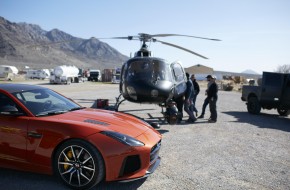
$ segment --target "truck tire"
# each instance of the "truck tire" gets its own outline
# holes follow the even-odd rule
[[[248,112],[252,114],[259,114],[261,110],[261,106],[257,98],[258,97],[251,97],[248,99],[247,108]]]
[[[279,109],[278,107],[277,112],[278,112],[280,116],[288,116],[290,114],[290,110],[284,109]]]
[[[71,78],[67,78],[66,84],[69,85],[71,84],[72,80]]]

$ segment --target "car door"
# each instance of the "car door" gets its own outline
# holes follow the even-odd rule
[[[290,74],[285,74],[285,82],[282,94],[281,102],[282,100],[282,106],[288,109],[290,108]]]
[[[0,159],[4,159],[12,161],[16,161],[21,162],[26,161],[27,157],[26,153],[27,133],[27,126],[28,120],[21,110],[18,113],[13,111],[15,105],[15,109],[21,109],[6,95],[0,92]]]
[[[260,102],[263,104],[276,107],[280,102],[281,100],[282,91],[284,84],[284,75],[280,73],[278,73],[264,72],[263,74],[262,85]]]

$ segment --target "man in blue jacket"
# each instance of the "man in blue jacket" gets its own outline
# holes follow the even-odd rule
[[[191,79],[188,77],[190,77],[189,73],[186,73],[187,81],[186,85],[187,85],[186,91],[184,97],[185,97],[184,104],[184,108],[185,112],[189,115],[189,120],[188,118],[187,122],[192,122],[192,123],[196,121],[197,120],[193,113],[190,109],[193,103],[192,104],[193,94],[193,85]]]

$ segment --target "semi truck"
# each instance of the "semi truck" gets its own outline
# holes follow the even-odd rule
[[[114,84],[119,84],[120,83],[121,75],[121,68],[117,68],[113,71],[112,82]]]
[[[101,81],[101,71],[100,70],[93,69],[89,70],[88,82],[89,81],[97,81],[95,82]]]
[[[84,82],[84,80],[81,74],[80,75],[80,71],[77,67],[73,66],[64,65],[60,66],[55,67],[51,73],[50,79],[50,83],[53,84],[68,84],[75,83]]]
[[[244,85],[242,88],[242,95],[241,99],[246,102],[248,112],[252,114],[259,114],[262,108],[270,110],[271,109],[277,109],[278,114],[281,116],[288,116],[290,113],[290,74],[269,72],[263,72],[261,85],[256,86],[250,85]]]

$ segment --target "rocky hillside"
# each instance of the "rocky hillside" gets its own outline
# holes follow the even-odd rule
[[[120,53],[115,49],[111,47],[107,44],[98,40],[97,38],[85,39],[77,38],[59,30],[55,29],[48,31],[43,30],[40,26],[32,24],[22,23],[14,23],[7,20],[0,16],[0,65],[12,65],[22,69],[26,66],[33,68],[52,68],[58,65],[74,65],[80,68],[95,68],[100,69],[120,67],[123,62],[129,58]]]

